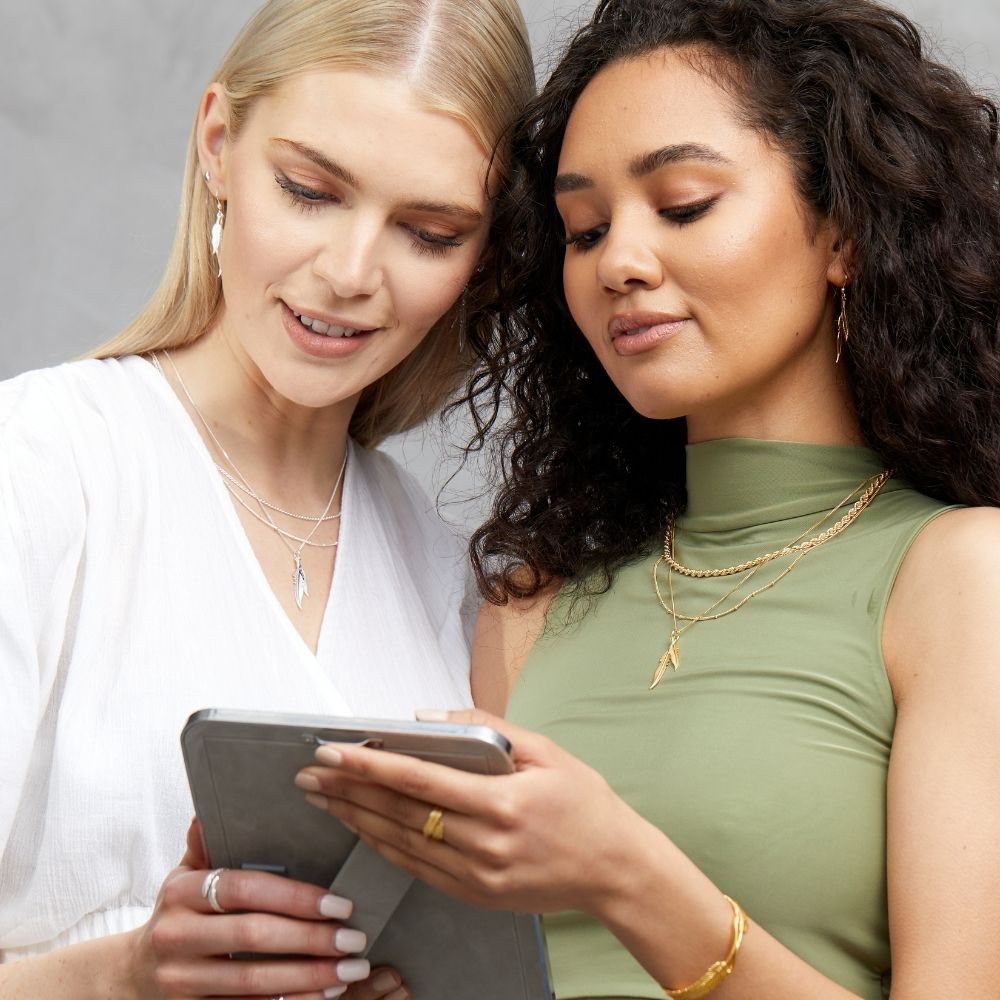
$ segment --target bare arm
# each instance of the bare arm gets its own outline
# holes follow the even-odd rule
[[[504,607],[484,602],[477,619],[472,652],[471,682],[474,705],[497,716],[503,716],[517,677],[535,642],[544,628],[546,614],[558,590],[558,584],[552,584],[533,598],[520,601],[511,600]]]
[[[447,892],[481,905],[527,910],[578,909],[593,915],[608,927],[657,981],[676,989],[692,982],[728,951],[733,918],[718,888],[662,833],[624,803],[599,775],[543,737],[478,713],[450,713],[453,720],[486,722],[506,732],[515,748],[518,772],[509,778],[485,778],[358,748],[323,748],[316,759],[331,766],[308,769],[324,793],[316,802],[352,825],[382,855]],[[1000,639],[995,610],[1000,595],[1000,511],[953,511],[930,525],[911,548],[890,599],[882,642],[899,712],[889,780],[889,892],[895,1000],[929,1000],[946,992],[970,1000],[992,1000],[1000,980],[1000,953],[992,940],[1000,915]],[[713,1000],[849,1000],[853,995],[796,956],[755,923],[747,935],[733,975],[712,992]],[[482,633],[496,645],[511,634],[530,637],[522,608],[492,610],[500,620]],[[445,844],[428,841],[420,832],[430,802],[446,811]],[[507,690],[531,642],[523,637],[517,656],[498,657]]]
[[[899,713],[890,766],[888,804],[890,933],[893,943],[893,998],[931,998],[945,994],[970,998],[995,997],[1000,991],[1000,951],[996,944],[996,928],[1000,923],[1000,511],[991,509],[955,511],[942,516],[920,534],[904,564],[887,611],[884,648]]]

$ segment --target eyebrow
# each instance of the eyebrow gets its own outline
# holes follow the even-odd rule
[[[348,170],[318,150],[305,144],[285,138],[274,138],[272,142],[289,148],[310,160],[326,172],[355,189],[361,189],[361,185],[358,179]]]
[[[665,146],[637,157],[629,165],[628,172],[631,177],[638,179],[656,171],[667,165],[678,162],[694,161],[719,165],[732,166],[732,161],[710,147],[699,143],[684,143]],[[556,176],[554,186],[554,194],[561,194],[594,187],[593,179],[585,175],[577,173],[567,173]]]
[[[362,190],[362,185],[359,179],[346,168],[315,148],[293,140],[282,138],[273,138],[273,142],[291,149],[313,162],[323,170],[358,191]],[[457,203],[441,202],[430,200],[413,200],[401,206],[408,210],[460,218],[475,223],[481,222],[483,218],[482,212],[470,206]]]

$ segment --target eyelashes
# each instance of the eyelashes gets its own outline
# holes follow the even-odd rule
[[[304,213],[314,213],[326,205],[336,205],[341,203],[341,199],[336,195],[319,191],[295,182],[285,174],[279,171],[274,174],[274,181],[288,196],[293,205]],[[440,257],[464,245],[464,240],[457,236],[449,236],[432,232],[412,224],[400,223],[401,228],[409,235],[412,248],[419,254]]]
[[[713,207],[718,199],[714,197],[705,201],[672,207],[660,210],[658,214],[661,218],[675,226],[682,227],[690,224],[701,218]],[[610,228],[607,223],[587,230],[568,234],[562,238],[563,245],[579,252],[586,252],[597,245]]]
[[[274,178],[278,186],[287,194],[294,205],[305,212],[315,211],[325,203],[338,203],[340,199],[333,195],[327,194],[299,184],[292,180],[286,175],[280,171],[275,173]]]

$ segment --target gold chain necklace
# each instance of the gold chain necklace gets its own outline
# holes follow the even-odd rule
[[[782,549],[726,569],[713,571],[691,570],[675,562],[671,555],[676,517],[671,517],[665,530],[664,553],[655,561],[652,575],[654,587],[660,606],[671,616],[672,626],[668,647],[661,657],[652,676],[649,691],[658,686],[669,666],[678,671],[680,664],[679,638],[689,629],[700,622],[717,620],[736,612],[755,597],[773,587],[791,572],[809,552],[835,537],[855,521],[872,501],[891,476],[891,471],[887,470],[863,482],[821,518]],[[698,615],[683,614],[676,609],[672,579],[676,566],[683,575],[704,578],[745,573],[743,577],[720,598]],[[713,614],[715,610],[749,582],[762,566],[775,559],[792,553],[796,557],[774,579],[750,592],[731,607]],[[838,522],[819,534],[802,542],[803,538],[832,517],[860,491],[861,496]],[[669,607],[664,600],[659,586],[658,571],[661,561],[668,565]],[[685,625],[678,627],[678,620],[686,621]]]
[[[720,569],[692,569],[681,564],[673,557],[675,518],[671,518],[667,526],[664,539],[663,558],[671,570],[685,576],[696,578],[711,578],[738,574],[790,554],[808,551],[825,543],[847,528],[872,500],[892,474],[890,470],[885,470],[862,484],[826,516],[824,520],[837,510],[861,489],[865,490],[855,503],[838,522],[823,532],[803,542],[798,539],[781,548],[736,565]]]

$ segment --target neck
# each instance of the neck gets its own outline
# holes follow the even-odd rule
[[[170,351],[170,358],[161,367],[220,466],[231,472],[233,466],[262,496],[310,509],[324,506],[346,456],[348,430],[356,399],[320,408],[304,406],[286,398],[270,385],[252,360],[218,328],[192,344]]]
[[[709,405],[687,416],[688,444],[728,438],[746,438],[797,443],[864,445],[864,440],[858,421],[844,365],[834,364],[831,348],[832,338],[816,338],[816,343],[790,362],[782,371],[769,373],[764,382],[751,382],[742,393],[715,406]]]

